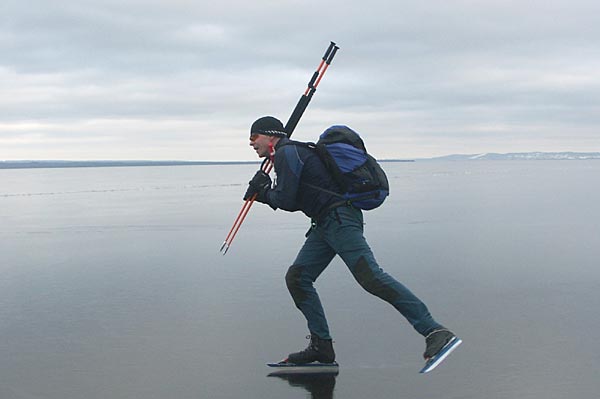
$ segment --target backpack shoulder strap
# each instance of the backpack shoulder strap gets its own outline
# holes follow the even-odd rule
[[[282,144],[281,147],[288,145],[294,145],[306,148],[314,149],[316,148],[316,144],[311,142],[304,142],[293,140],[288,140],[288,141]]]

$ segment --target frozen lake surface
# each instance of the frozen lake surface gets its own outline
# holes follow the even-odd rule
[[[40,398],[62,399],[199,398],[510,398],[591,398],[597,395],[600,352],[594,349],[600,327],[600,267],[600,194],[598,161],[479,162],[384,163],[391,185],[391,195],[382,208],[366,213],[365,233],[382,267],[425,300],[435,318],[458,333],[465,342],[440,368],[425,376],[419,374],[425,342],[391,306],[361,290],[340,260],[335,260],[316,283],[330,322],[341,372],[335,379],[301,378],[289,380],[268,376],[267,363],[306,346],[306,326],[285,288],[284,276],[304,238],[309,223],[305,217],[255,204],[226,257],[218,251],[242,204],[241,197],[257,165],[0,170],[0,398],[5,399]]]

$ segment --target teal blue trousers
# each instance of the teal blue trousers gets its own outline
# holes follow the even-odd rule
[[[425,304],[407,288],[380,268],[363,234],[363,216],[361,210],[348,206],[342,206],[333,209],[319,221],[313,223],[304,244],[286,275],[286,284],[296,306],[305,315],[310,333],[324,339],[331,339],[328,323],[320,300],[313,284],[319,276],[334,258],[336,254],[340,256],[356,280],[365,290],[389,303],[403,315],[418,333],[425,336],[432,331],[443,326],[435,322]]]

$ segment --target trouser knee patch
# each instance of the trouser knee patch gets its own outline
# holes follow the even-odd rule
[[[378,277],[373,269],[369,265],[366,259],[362,255],[354,266],[354,275],[358,283],[368,292],[390,303],[395,302],[398,298],[398,292],[392,287],[383,283]],[[381,270],[380,273],[384,273]]]
[[[289,267],[289,268],[285,276],[286,285],[294,301],[297,306],[307,297],[304,291],[301,286],[301,278],[303,266],[299,265],[293,265]]]

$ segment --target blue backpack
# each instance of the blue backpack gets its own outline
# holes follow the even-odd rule
[[[365,210],[375,209],[381,205],[389,194],[389,183],[385,173],[374,157],[368,154],[363,141],[357,133],[345,125],[336,125],[330,127],[321,134],[316,144],[308,143],[309,147],[315,150],[339,188],[339,193],[334,193],[319,187],[315,188],[332,193],[358,208]]]

